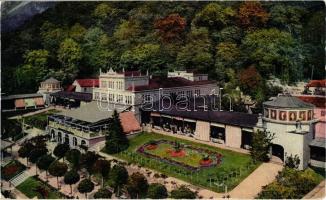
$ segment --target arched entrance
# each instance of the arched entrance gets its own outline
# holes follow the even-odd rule
[[[51,140],[55,140],[55,132],[52,128],[51,133]]]
[[[272,155],[277,157],[281,159],[283,162],[284,160],[284,148],[280,145],[276,144],[272,144]]]

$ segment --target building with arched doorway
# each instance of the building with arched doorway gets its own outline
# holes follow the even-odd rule
[[[298,155],[300,160],[299,169],[303,169],[308,166],[310,158],[310,149],[309,145],[312,141],[314,137],[314,126],[317,121],[313,116],[314,105],[304,102],[297,98],[289,95],[281,95],[272,100],[263,103],[264,110],[263,119],[263,129],[264,129],[271,134],[274,134],[274,139],[272,140],[271,155],[278,157],[283,161],[285,160],[287,156],[293,156]]]

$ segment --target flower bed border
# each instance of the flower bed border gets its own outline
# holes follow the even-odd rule
[[[212,154],[216,154],[216,161],[212,163],[209,165],[200,165],[200,162],[198,167],[191,166],[182,162],[177,161],[167,158],[163,158],[153,154],[151,154],[145,151],[146,147],[146,146],[150,145],[149,143],[145,143],[136,150],[136,152],[141,154],[148,158],[150,158],[169,164],[176,166],[179,166],[191,171],[198,171],[205,168],[210,168],[215,166],[215,167],[221,164],[223,156],[219,153],[205,149],[198,147],[194,147],[190,145],[186,145],[185,148],[195,150],[201,153]],[[175,142],[163,139],[162,140],[158,140],[156,141],[157,145],[162,144],[160,143],[165,143],[173,145],[174,143]]]

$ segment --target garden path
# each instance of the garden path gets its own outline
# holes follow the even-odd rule
[[[318,185],[310,192],[305,196],[304,195],[303,199],[325,199],[325,180],[324,180]]]
[[[257,194],[261,191],[262,187],[270,183],[274,180],[278,173],[278,172],[282,170],[283,166],[279,164],[270,162],[268,163],[264,163],[262,164],[252,173],[237,186],[229,193],[230,197],[233,198],[251,199],[255,198]]]

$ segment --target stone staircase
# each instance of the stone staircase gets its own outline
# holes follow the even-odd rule
[[[9,181],[10,182],[16,187],[17,186],[23,182],[28,178],[30,177],[30,175],[26,170],[18,174]]]

